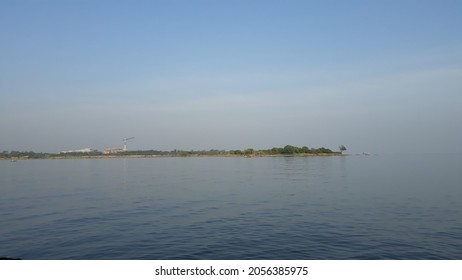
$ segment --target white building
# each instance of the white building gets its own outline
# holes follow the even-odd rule
[[[89,148],[83,148],[85,149],[71,150],[61,151],[60,154],[73,153],[86,153],[97,152],[97,150]]]
[[[125,150],[121,148],[106,148],[103,152],[103,154],[113,154],[118,153],[125,152]]]

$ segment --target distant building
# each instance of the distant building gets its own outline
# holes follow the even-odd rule
[[[125,150],[121,148],[106,148],[103,152],[103,154],[113,154],[118,153],[125,152]]]
[[[60,154],[73,153],[87,153],[98,152],[97,150],[89,148],[83,148],[85,149],[71,150],[61,151]]]

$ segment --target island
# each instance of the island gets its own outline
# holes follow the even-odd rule
[[[90,149],[64,151],[59,153],[46,153],[27,151],[4,151],[0,153],[0,160],[9,160],[13,161],[17,160],[34,159],[64,159],[87,158],[139,158],[162,157],[243,157],[247,158],[260,157],[292,157],[297,156],[301,157],[308,156],[341,156],[343,151],[333,151],[325,147],[318,148],[298,147],[290,145],[260,150],[249,148],[242,150],[220,150],[216,149],[195,151],[194,149],[189,151],[183,150],[162,151],[156,150],[117,150],[113,152],[101,151]]]

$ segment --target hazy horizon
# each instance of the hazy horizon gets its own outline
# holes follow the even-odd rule
[[[329,148],[336,151],[339,144],[345,144],[349,153],[418,152],[461,152],[462,132],[462,32],[461,1],[204,1],[0,1],[0,151],[9,150],[48,152],[86,148],[122,147],[123,137],[136,137],[128,143],[131,150],[156,150],[265,149],[287,145]]]

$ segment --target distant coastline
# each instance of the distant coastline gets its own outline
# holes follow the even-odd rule
[[[255,155],[251,156],[239,155],[192,155],[188,156],[170,155],[106,155],[84,156],[55,156],[41,157],[31,158],[27,157],[13,158],[0,158],[0,160],[15,160],[13,161],[22,160],[36,160],[40,159],[53,160],[78,159],[109,159],[132,158],[251,158],[274,157],[318,157],[341,156],[345,156],[339,152],[335,152],[333,153],[307,154],[286,155],[282,154],[278,155]]]
[[[214,149],[210,150],[194,151],[177,150],[169,151],[148,150],[126,151],[120,151],[112,153],[107,153],[86,149],[76,152],[44,153],[40,153],[29,151],[22,152],[16,151],[3,151],[0,155],[0,160],[9,160],[14,161],[18,160],[41,159],[99,159],[122,158],[147,158],[198,157],[241,157],[245,158],[266,157],[301,157],[324,156],[343,156],[341,151],[337,152],[326,148],[309,148],[305,146],[301,147],[287,145],[282,148],[275,148],[263,150],[248,149],[242,150],[218,150]]]

